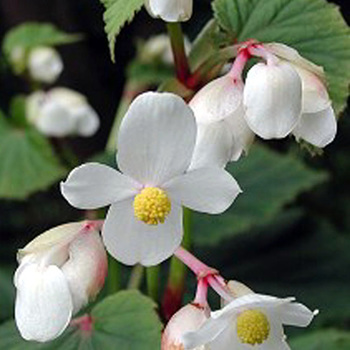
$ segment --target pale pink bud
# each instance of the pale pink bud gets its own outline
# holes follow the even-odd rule
[[[165,329],[162,337],[162,341],[161,350],[184,350],[184,346],[182,342],[182,337],[185,333],[197,331],[204,323],[208,319],[210,314],[210,310],[208,306],[203,306],[196,304],[192,303],[185,306],[178,311],[170,320]],[[205,346],[200,346],[192,350],[206,350]]]
[[[181,22],[186,21],[192,16],[193,6],[193,0],[146,0],[145,2],[146,8],[151,16],[156,18],[160,18],[167,22]]]

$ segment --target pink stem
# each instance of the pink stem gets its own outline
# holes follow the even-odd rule
[[[278,63],[279,61],[279,59],[260,44],[261,45],[253,45],[248,48],[249,53],[254,56],[263,58],[267,63],[269,65],[274,65]]]
[[[207,300],[208,284],[206,280],[207,279],[201,279],[198,281],[196,295],[194,301],[194,303],[198,304],[201,306],[206,306],[207,304]]]
[[[204,273],[211,271],[212,269],[208,266],[203,263],[188,251],[181,247],[180,247],[175,251],[174,256],[175,256],[186,265],[198,276]]]
[[[227,301],[231,301],[234,299],[232,295],[230,294],[225,282],[221,276],[211,275],[213,276],[208,276],[207,280],[209,284],[215,291],[218,294],[224,299]]]
[[[242,74],[245,66],[250,56],[247,50],[248,49],[242,49],[238,54],[228,74],[232,79],[241,81],[242,79]]]

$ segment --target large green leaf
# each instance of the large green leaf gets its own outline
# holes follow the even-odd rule
[[[52,151],[51,147],[47,140],[35,130],[31,128],[18,128],[14,127],[7,122],[4,117],[0,115],[0,197],[10,199],[25,199],[31,194],[37,191],[46,189],[64,176],[65,170],[59,163]]]
[[[24,50],[28,50],[40,46],[53,46],[72,43],[81,40],[81,35],[69,34],[62,31],[52,24],[50,23],[45,23],[27,22],[16,27],[10,30],[6,35],[3,42],[3,50],[6,55],[11,55],[11,53],[14,49],[19,47]]]
[[[47,344],[38,344],[26,342],[21,339],[16,329],[13,321],[7,323],[0,327],[0,342],[4,349],[11,350],[18,350],[20,349],[31,350],[43,349],[48,350],[103,350],[151,350],[160,349],[160,342],[162,325],[155,311],[155,305],[153,301],[136,291],[124,291],[108,297],[94,307],[91,313],[93,324],[92,332],[85,332],[74,326],[70,326],[68,330],[57,340]]]
[[[111,56],[113,61],[115,61],[115,45],[116,37],[119,33],[122,28],[127,22],[131,22],[135,15],[141,8],[144,4],[144,0],[101,0],[104,5],[106,9],[105,14],[104,12],[105,29],[108,38]]]
[[[324,0],[214,0],[213,5],[216,19],[229,36],[240,42],[253,38],[266,42],[281,42],[291,46],[298,50],[303,56],[324,67],[328,78],[331,96],[337,110],[341,111],[345,106],[350,78],[350,31],[340,13],[339,9],[333,4],[328,3]]]
[[[292,349],[297,350],[346,350],[350,349],[350,332],[348,332],[332,329],[326,329],[306,334],[306,335],[295,338],[292,338],[290,342]]]
[[[306,167],[302,162],[295,157],[289,154],[280,154],[265,147],[260,145],[256,145],[251,150],[248,156],[235,163],[231,163],[228,169],[237,180],[243,191],[238,197],[229,210],[220,216],[216,216],[201,214],[194,214],[194,239],[199,244],[214,244],[219,243],[222,239],[227,238],[250,229],[255,226],[263,224],[274,218],[286,204],[292,202],[298,194],[309,189],[325,180],[328,176],[323,172],[317,172]]]

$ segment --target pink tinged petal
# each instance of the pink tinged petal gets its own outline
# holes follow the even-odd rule
[[[93,230],[80,233],[76,239],[72,243],[69,247],[69,260],[63,265],[61,269],[68,283],[70,291],[72,296],[74,309],[73,314],[77,313],[81,308],[87,304],[90,299],[94,298],[104,285],[105,278],[107,274],[107,255],[98,232]]]
[[[302,81],[302,98],[303,102],[302,113],[314,113],[319,112],[330,107],[331,105],[331,101],[329,97],[325,83],[318,77],[313,73],[301,68],[294,66],[298,73]]]
[[[267,65],[262,63],[256,64],[249,70],[246,81],[244,92],[244,103],[246,107],[246,113],[245,117],[249,126],[256,134],[264,139],[278,138],[282,138],[288,135],[295,126],[299,119],[301,114],[302,100],[302,87],[301,80],[297,72],[290,64],[281,62],[280,63]]]
[[[149,12],[151,16],[160,18],[168,22],[174,22],[187,21],[191,17],[193,9],[193,0],[166,0],[168,1],[160,0],[146,0],[146,7]]]
[[[312,311],[302,304],[298,303],[292,303],[281,306],[280,311],[281,322],[285,325],[295,326],[300,327],[307,327],[311,322],[315,316],[318,312],[314,312]]]
[[[332,107],[330,107],[325,110],[315,113],[308,113],[302,114],[301,118],[299,122],[293,131],[293,133],[297,139],[302,139],[317,147],[323,148],[329,144],[333,141],[336,135],[337,131],[337,121]]]
[[[82,209],[94,209],[106,206],[112,203],[126,199],[131,197],[137,193],[137,188],[139,185],[131,179],[110,167],[96,163],[86,163],[72,170],[68,176],[66,181],[61,183],[61,192],[65,199],[73,206]]]
[[[183,349],[182,336],[187,332],[191,331],[195,331],[200,328],[203,324],[208,318],[209,310],[206,308],[201,307],[195,304],[188,304],[180,309],[170,320],[167,325],[163,333],[162,338],[161,350],[166,350]],[[199,347],[194,350],[204,350],[204,347]]]
[[[196,138],[196,125],[192,111],[181,98],[173,94],[148,92],[141,95],[134,100],[122,122],[119,133],[118,142],[118,164],[121,171],[135,179],[140,183],[155,186],[159,185],[179,174],[183,173],[188,167],[191,160]]]
[[[210,123],[219,121],[228,117],[237,111],[237,110],[241,105],[243,98],[243,83],[240,81],[234,81],[234,79],[228,75],[226,75],[212,81],[203,87],[193,98],[190,102],[190,106],[194,113],[197,123]]]
[[[214,167],[209,167],[207,168],[202,168],[190,171],[187,173],[171,180],[163,186],[173,200],[188,208],[201,212],[216,214],[221,213],[227,209],[233,202],[238,195],[242,192],[237,182],[228,172],[223,169]]]
[[[211,166],[224,167],[230,161],[232,153],[232,149],[234,142],[231,132],[225,120],[220,121],[207,124],[198,124],[197,134],[197,138],[190,169],[194,169]]]
[[[30,264],[22,272],[18,280],[15,313],[16,323],[22,337],[27,340],[33,340],[43,342],[53,340],[63,333],[70,321],[73,308],[71,296],[67,282],[62,272],[57,266],[41,267],[35,264]]]
[[[140,263],[145,266],[157,265],[171,256],[179,246],[181,242],[183,233],[182,230],[182,208],[172,201],[171,211],[163,224],[153,225],[148,225],[143,222],[138,220],[134,215],[133,200],[126,200],[113,204],[109,209],[102,232],[103,240],[108,252],[117,260],[127,265],[133,265]]]

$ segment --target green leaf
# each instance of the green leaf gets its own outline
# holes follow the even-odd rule
[[[10,30],[6,35],[3,42],[3,51],[9,57],[14,49],[19,47],[26,51],[39,46],[54,46],[73,43],[82,39],[81,35],[65,33],[52,24],[50,23],[45,23],[27,22],[16,27]]]
[[[14,97],[11,101],[10,106],[10,110],[11,122],[16,125],[21,127],[29,125],[28,124],[26,118],[26,97],[23,95],[19,95]]]
[[[23,341],[20,337],[16,329],[13,321],[6,323],[0,327],[0,333],[1,345],[8,350],[17,350],[21,349],[32,350],[40,349],[51,350],[110,350],[114,349],[123,350],[151,350],[160,349],[161,331],[162,325],[155,310],[155,305],[152,300],[137,291],[123,291],[108,297],[94,307],[91,313],[93,323],[93,327],[91,333],[82,331],[76,326],[70,326],[68,330],[59,339],[47,344],[37,344]]]
[[[228,238],[270,221],[277,215],[286,204],[290,203],[301,193],[308,190],[327,179],[327,175],[323,172],[317,172],[306,167],[302,162],[292,155],[278,153],[260,145],[255,145],[251,150],[248,156],[235,163],[229,165],[228,170],[237,180],[243,191],[238,197],[229,210],[219,216],[216,216],[194,213],[194,240],[199,244],[217,244],[223,239]]]
[[[60,165],[53,152],[50,145],[46,139],[35,130],[31,128],[19,129],[8,124],[4,117],[0,115],[0,197],[10,199],[24,199],[33,193],[47,188],[65,175],[65,169]]]
[[[127,74],[129,79],[134,81],[141,85],[141,84],[154,85],[158,85],[169,79],[174,76],[174,71],[173,67],[170,67],[163,64],[148,64],[139,62],[135,60],[128,66],[128,70]]]
[[[296,338],[292,338],[290,342],[291,347],[296,350],[300,349],[305,350],[346,350],[350,349],[350,332],[348,332],[332,329],[328,329],[326,330],[322,330],[315,332],[310,333]]]
[[[338,112],[344,108],[348,94],[348,89],[350,78],[350,30],[342,17],[338,7],[323,0],[216,0],[212,3],[216,19],[220,25],[227,33],[228,37],[234,37],[239,42],[253,38],[265,42],[279,42],[284,43],[298,50],[300,54],[317,64],[324,67],[328,78],[331,97]]]
[[[144,4],[144,0],[101,0],[104,5],[106,9],[105,14],[104,12],[105,30],[108,38],[111,57],[113,62],[115,61],[115,45],[116,37],[127,22],[131,22],[135,15],[141,8]]]
[[[7,319],[12,316],[13,313],[12,308],[13,310],[14,296],[14,287],[12,281],[12,274],[9,269],[6,269],[2,267],[0,269],[0,289],[1,293],[0,304],[0,321]]]

